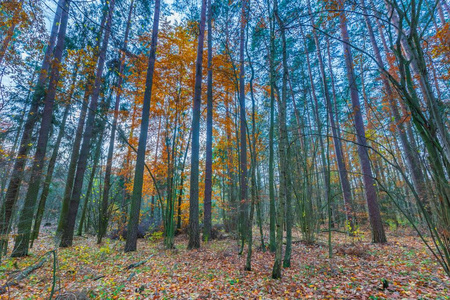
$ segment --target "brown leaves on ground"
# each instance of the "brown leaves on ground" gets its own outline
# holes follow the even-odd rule
[[[231,240],[213,241],[203,245],[200,250],[186,251],[186,236],[176,237],[177,250],[163,250],[162,240],[139,240],[137,252],[123,254],[123,241],[107,241],[101,245],[96,245],[94,237],[76,239],[72,248],[58,250],[58,265],[55,297],[59,299],[74,299],[72,295],[78,295],[78,299],[94,298],[101,299],[300,299],[308,298],[319,299],[333,298],[346,299],[406,299],[431,298],[450,299],[449,280],[421,242],[414,236],[398,237],[390,236],[390,244],[376,245],[361,241],[352,244],[352,238],[336,233],[333,238],[334,258],[329,260],[325,234],[321,236],[316,244],[293,243],[292,267],[283,270],[283,277],[280,281],[271,279],[274,254],[255,249],[252,263],[252,271],[248,272],[243,269],[246,256],[238,256],[237,241]],[[4,299],[48,299],[52,287],[53,261],[49,260],[46,264],[3,295]],[[44,253],[52,248],[52,238],[47,236],[40,239],[33,250],[34,256],[18,259],[7,258],[2,264],[0,276],[2,285],[17,271],[15,263],[21,270],[32,264]],[[148,260],[136,268],[126,269],[130,264]]]

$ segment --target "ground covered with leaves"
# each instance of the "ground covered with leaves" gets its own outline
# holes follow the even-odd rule
[[[165,250],[161,239],[157,235],[138,241],[138,251],[133,253],[123,253],[124,242],[108,240],[97,246],[95,237],[77,237],[72,248],[56,250],[56,261],[52,253],[44,255],[55,247],[52,238],[48,232],[37,241],[30,256],[23,258],[5,258],[1,265],[0,276],[4,299],[48,299],[53,288],[55,298],[62,299],[234,299],[324,299],[328,298],[353,299],[450,299],[450,281],[443,271],[417,236],[391,233],[388,237],[389,243],[382,245],[375,245],[368,242],[368,234],[358,240],[339,233],[333,233],[333,259],[328,258],[327,234],[320,235],[316,244],[306,244],[301,241],[299,234],[295,234],[292,257],[292,267],[283,270],[283,277],[280,281],[271,279],[274,254],[257,249],[253,252],[252,271],[244,271],[246,255],[239,256],[236,240],[227,239],[203,244],[201,249],[191,251],[186,249],[187,237],[182,235],[176,238],[176,250]],[[13,282],[26,268],[38,264],[43,258],[45,262],[25,278]]]

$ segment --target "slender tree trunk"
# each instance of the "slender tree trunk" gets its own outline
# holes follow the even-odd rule
[[[354,223],[352,217],[352,201],[350,185],[348,178],[347,170],[343,158],[341,141],[338,135],[333,112],[333,108],[328,87],[328,84],[326,79],[325,68],[321,52],[320,44],[315,27],[312,11],[310,5],[310,1],[308,1],[308,8],[310,16],[311,25],[313,26],[313,33],[319,65],[320,72],[326,105],[327,112],[331,127],[336,157],[341,185],[344,201],[344,207],[346,214],[347,221],[350,233],[354,231]],[[327,198],[328,200],[330,192],[330,187],[327,185],[326,190]],[[329,173],[324,172],[328,174],[325,178],[326,182],[329,182]],[[323,145],[323,141],[321,141],[322,147]],[[324,162],[324,154],[322,159]]]
[[[180,183],[180,187],[179,191],[177,209],[177,225],[176,230],[181,230],[182,223],[181,216],[181,210],[182,198],[184,190],[184,182],[185,176],[184,172],[187,158],[187,155],[191,138],[192,131],[190,131],[189,136],[189,137],[186,148],[182,165],[180,177],[181,177]]]
[[[78,160],[80,147],[82,139],[84,125],[88,107],[89,91],[89,87],[86,87],[79,117],[71,154],[67,175],[66,182],[62,204],[61,209],[57,230],[57,237],[61,234],[64,227],[67,221],[67,215],[69,208],[70,198],[72,191],[73,185],[76,169],[76,165]],[[86,80],[86,84],[88,83]]]
[[[87,214],[91,196],[95,175],[97,172],[98,163],[100,159],[103,137],[102,132],[99,136],[95,150],[94,156],[92,160],[91,173],[89,179],[88,184],[84,198],[84,203],[81,216],[78,227],[77,232],[77,236],[82,236],[83,230],[84,226],[86,231],[89,226],[85,224],[86,218],[86,214]]]
[[[240,219],[241,251],[244,245],[244,242],[247,236],[247,230],[252,230],[248,226],[247,180],[247,145],[246,141],[247,135],[246,130],[247,124],[246,120],[245,97],[245,67],[244,63],[245,39],[245,31],[247,20],[247,0],[241,0],[241,13],[240,36],[240,60],[239,83],[240,118],[240,215]]]
[[[291,236],[291,225],[290,192],[288,187],[290,181],[288,172],[289,143],[288,138],[286,118],[286,106],[288,70],[287,67],[287,49],[284,24],[278,13],[278,1],[274,0],[274,15],[281,30],[282,42],[282,53],[283,67],[282,88],[281,99],[277,97],[278,105],[278,118],[280,139],[279,146],[279,155],[280,165],[279,169],[280,177],[279,204],[277,215],[277,236],[276,238],[277,242],[274,266],[272,272],[272,278],[276,279],[281,277],[281,271],[283,247],[283,229],[285,222],[285,213],[286,215],[287,244],[283,264],[286,268],[290,266]]]
[[[127,229],[127,234],[126,243],[124,251],[127,252],[136,251],[137,245],[137,232],[138,228],[142,194],[143,180],[146,148],[148,132],[150,105],[151,103],[153,80],[156,58],[156,51],[159,27],[160,11],[160,0],[156,0],[153,21],[152,38],[147,71],[146,86],[144,97],[144,102],[142,114],[141,127],[134,180],[132,199]]]
[[[58,224],[56,235],[58,237],[62,235],[65,226],[66,226],[71,196],[72,194],[76,171],[78,161],[85,123],[89,103],[89,99],[92,94],[92,82],[95,81],[94,72],[89,72],[85,84],[85,89],[80,114],[78,120],[77,127],[73,144],[67,175],[66,182],[62,204]],[[100,26],[100,30],[97,36],[96,50],[100,48],[101,38],[103,35],[107,14],[103,12],[102,20]],[[96,62],[98,59],[99,53],[95,50],[94,54]]]
[[[57,85],[59,80],[60,66],[63,52],[69,13],[70,0],[66,0],[62,5],[63,9],[61,17],[61,23],[59,29],[57,42],[52,63],[52,68],[48,90],[44,102],[45,103],[42,115],[41,126],[39,132],[39,136],[33,163],[29,185],[25,199],[24,205],[19,218],[18,229],[18,233],[15,240],[15,244],[12,256],[19,257],[28,255],[29,245],[33,216],[39,191],[42,177],[42,171],[44,167],[48,140],[53,114]]]
[[[262,206],[263,204],[261,200],[260,194],[261,180],[261,176],[259,168],[257,170],[257,177],[256,182],[255,184],[257,189],[256,194],[256,199],[258,224],[260,233],[261,247],[261,249],[264,253],[266,250],[266,248],[264,236],[263,225]]]
[[[112,17],[114,10],[115,0],[111,0],[109,3],[109,8],[102,45],[99,56],[97,71],[87,119],[78,161],[72,192],[69,205],[69,209],[66,217],[67,221],[63,229],[60,246],[64,247],[72,246],[76,218],[79,206],[82,190],[84,175],[86,169],[88,156],[90,149],[94,126],[95,117],[97,109],[103,70],[106,58],[106,54],[111,30]]]
[[[235,189],[236,185],[236,176],[234,170],[234,165],[233,152],[231,132],[231,124],[232,120],[230,115],[229,102],[229,95],[227,91],[225,98],[226,123],[225,127],[227,142],[226,154],[227,158],[227,168],[229,180],[228,189],[229,187],[229,192],[228,192],[230,200],[230,228],[229,226],[230,231],[236,230],[237,220],[237,205]]]
[[[103,236],[106,234],[109,216],[108,211],[110,186],[114,148],[115,137],[116,133],[117,122],[119,110],[120,101],[122,84],[123,80],[123,72],[125,64],[125,55],[121,56],[119,70],[115,103],[113,120],[111,129],[110,140],[106,165],[102,202],[101,215],[99,221],[99,226],[98,243],[101,243]],[[130,29],[131,23],[131,19],[134,7],[134,0],[132,0],[130,5],[124,39],[123,48],[126,52],[128,41],[128,37]]]
[[[252,192],[251,190],[252,196],[251,205],[250,209],[249,220],[248,219],[249,226],[247,234],[248,234],[247,238],[248,242],[248,248],[247,253],[246,264],[244,268],[247,271],[251,271],[252,245],[253,247],[253,231],[252,231],[254,215],[256,196],[256,188],[252,186]],[[252,176],[252,184],[253,186],[253,182],[256,186],[256,181],[255,183]],[[254,167],[253,165],[252,168]]]
[[[41,222],[42,221],[46,203],[48,195],[50,191],[50,186],[52,181],[54,169],[58,155],[59,151],[59,147],[65,132],[65,128],[67,117],[69,112],[71,99],[75,91],[76,85],[76,79],[78,72],[78,63],[77,61],[74,72],[72,76],[72,85],[71,89],[68,94],[67,104],[64,111],[60,129],[57,139],[55,143],[52,155],[49,162],[47,172],[44,183],[39,202],[32,233],[31,238],[31,243],[30,247],[32,247],[34,240],[38,238]]]
[[[202,0],[200,27],[198,39],[196,65],[195,81],[193,107],[192,128],[192,138],[191,161],[190,191],[189,226],[189,238],[188,249],[200,248],[199,216],[199,189],[198,185],[199,175],[199,148],[200,120],[201,95],[202,77],[202,68],[204,41],[204,35],[206,19],[206,12],[207,0]]]
[[[397,102],[395,99],[394,93],[390,85],[387,77],[382,72],[381,76],[382,82],[388,98],[390,108],[394,119],[397,131],[405,155],[406,163],[411,174],[412,180],[414,185],[421,200],[428,209],[429,214],[431,211],[429,205],[429,203],[422,171],[420,168],[421,164],[416,151],[412,148],[407,136],[407,132],[403,123],[403,120],[399,111]],[[365,0],[360,0],[365,14],[364,17],[370,39],[377,63],[382,67],[384,64],[377,42],[376,41],[372,25],[367,15],[367,10],[365,7]]]
[[[212,0],[208,0],[208,55],[207,86],[207,116],[206,149],[206,158],[205,181],[204,208],[203,240],[206,241],[210,240],[212,223],[211,222],[212,206],[211,200],[212,196],[212,143],[213,135],[212,131],[213,125],[213,100],[212,77],[212,9],[211,4]]]
[[[347,29],[347,21],[344,12],[341,12],[339,16],[341,34],[343,41],[342,43],[344,52],[344,57],[346,66],[348,82],[350,86],[350,93],[354,115],[354,122],[356,131],[358,146],[358,152],[362,171],[370,222],[372,230],[372,241],[376,243],[386,243],[386,238],[380,212],[375,184],[372,173],[365,134],[364,122],[362,116],[357,86],[353,66],[353,60],[350,46],[350,42]]]
[[[251,203],[249,219],[248,224],[248,245],[247,258],[245,268],[246,271],[251,271],[251,264],[253,241],[253,230],[252,232],[254,215],[255,206],[259,203],[257,186],[256,173],[257,166],[256,137],[256,112],[254,92],[253,86],[254,76],[254,70],[250,55],[248,49],[248,38],[245,46],[251,72],[250,83],[250,91],[252,106],[252,128],[251,143],[249,137],[249,146],[251,154]],[[260,211],[258,206],[258,216],[260,215]],[[264,242],[262,238],[262,247],[264,247]],[[260,226],[261,232],[260,230],[261,237],[262,235],[262,229]],[[248,26],[247,28],[247,37],[248,35]]]
[[[274,97],[275,82],[276,78],[275,77],[275,34],[273,17],[269,10],[270,34],[270,48],[269,52],[270,80],[270,114],[269,137],[269,207],[269,225],[270,229],[269,238],[269,248],[271,252],[276,252],[276,214],[274,172],[274,139],[275,107],[275,95]]]
[[[19,149],[17,154],[4,200],[1,207],[0,214],[0,258],[2,253],[6,254],[10,222],[14,206],[16,202],[24,173],[28,153],[32,145],[31,141],[34,127],[39,115],[38,110],[42,100],[45,95],[44,86],[47,79],[50,66],[50,61],[51,57],[58,33],[59,24],[60,24],[62,8],[66,0],[59,0],[52,27],[47,49],[44,56],[40,72],[33,96],[31,105],[25,123]]]
[[[282,97],[279,103],[279,117],[280,139],[280,147],[279,151],[280,157],[280,191],[284,188],[286,223],[285,222],[286,230],[286,247],[283,260],[283,267],[290,267],[291,254],[292,248],[292,211],[290,181],[289,167],[290,153],[289,149],[290,145],[288,136],[287,121],[287,83],[289,75],[288,70],[287,55],[287,42],[286,40],[284,23],[278,13],[277,2],[274,10],[274,14],[281,30],[282,44],[282,63],[283,67],[282,88]]]
[[[307,62],[308,72],[311,89],[311,94],[313,102],[311,103],[314,111],[314,118],[317,124],[318,138],[317,138],[319,142],[321,150],[320,153],[322,168],[322,174],[325,186],[324,195],[325,193],[325,199],[328,199],[330,192],[330,187],[326,184],[329,182],[328,173],[326,170],[325,148],[324,145],[322,133],[322,123],[320,119],[316,89],[313,77],[309,55],[306,43],[305,44],[304,51],[306,58]],[[318,199],[319,212],[319,216],[322,222],[324,218],[322,211],[322,204],[320,200],[320,196],[316,199]],[[318,51],[319,59],[321,59],[321,53]],[[305,36],[302,29],[302,35],[305,40]]]

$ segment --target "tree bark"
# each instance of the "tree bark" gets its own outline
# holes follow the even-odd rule
[[[275,111],[275,97],[274,93],[275,83],[275,68],[274,63],[275,57],[275,36],[273,14],[270,13],[270,8],[269,8],[270,42],[269,52],[270,82],[270,114],[269,137],[269,207],[269,225],[270,229],[269,238],[269,248],[271,252],[276,252],[276,208],[275,199],[274,166],[274,133]],[[270,0],[269,2],[269,7],[270,7]]]
[[[88,226],[85,226],[86,216],[87,213],[93,186],[93,184],[98,165],[98,161],[100,160],[101,152],[101,147],[103,139],[103,134],[100,134],[97,143],[95,147],[95,151],[94,155],[92,159],[91,172],[88,183],[86,191],[84,198],[84,203],[77,231],[77,236],[82,236],[83,231],[83,227],[87,230]]]
[[[31,177],[24,204],[19,218],[18,229],[18,233],[15,240],[15,244],[12,256],[19,257],[28,255],[30,235],[33,220],[33,216],[42,178],[42,171],[44,167],[48,140],[53,114],[57,85],[59,80],[60,68],[64,46],[67,26],[69,15],[70,0],[66,0],[62,3],[63,9],[61,16],[61,22],[58,33],[58,40],[55,48],[49,85],[44,102],[45,103],[42,115],[41,126],[39,132],[39,137],[37,143],[36,151],[31,172]]]
[[[70,108],[71,99],[75,91],[76,85],[76,79],[78,72],[78,61],[75,66],[74,72],[72,76],[72,86],[68,94],[66,107],[64,111],[60,129],[54,147],[52,155],[49,162],[47,172],[44,183],[39,202],[32,233],[31,236],[31,242],[30,249],[33,245],[34,240],[38,238],[41,222],[42,221],[46,203],[50,188],[53,176],[54,168],[56,164],[56,160],[58,156],[60,144],[64,135],[66,122]]]
[[[118,78],[116,95],[113,120],[111,128],[110,138],[105,172],[104,187],[102,201],[101,215],[99,221],[99,226],[98,243],[101,243],[103,237],[106,233],[107,229],[109,216],[108,214],[109,198],[110,186],[114,148],[115,139],[121,94],[121,91],[123,79],[123,73],[125,65],[125,54],[121,55],[120,64],[118,72]],[[134,0],[132,0],[130,5],[124,39],[123,46],[123,51],[127,51],[128,37],[130,29],[131,23],[131,19],[134,7]]]
[[[84,177],[84,174],[86,170],[88,156],[91,146],[91,140],[93,133],[95,117],[98,105],[98,100],[100,93],[100,88],[102,80],[102,75],[106,58],[106,52],[110,35],[112,19],[112,17],[114,10],[115,0],[112,0],[108,3],[110,4],[105,29],[104,37],[100,51],[96,76],[87,119],[86,125],[77,165],[74,182],[67,215],[67,222],[66,222],[62,232],[60,246],[65,247],[72,246],[76,218],[79,206],[81,196]]]
[[[139,139],[138,149],[135,172],[132,198],[129,217],[127,227],[127,232],[126,243],[124,251],[127,252],[136,251],[137,245],[137,234],[142,194],[143,180],[146,148],[148,132],[150,106],[152,94],[153,80],[156,58],[156,51],[159,27],[160,11],[160,0],[155,0],[155,7],[153,21],[152,35],[146,81],[146,87],[144,95],[144,100],[142,113],[141,128]]]
[[[240,204],[239,209],[240,211],[239,218],[241,241],[241,252],[244,245],[244,242],[247,237],[247,230],[252,230],[248,226],[247,180],[247,145],[246,140],[247,136],[246,129],[247,125],[246,121],[245,96],[245,63],[244,59],[245,41],[245,31],[247,20],[247,0],[241,0],[241,12],[240,35],[240,45],[239,54],[240,60],[239,83],[240,123],[240,190]]]
[[[199,175],[199,145],[200,123],[201,92],[202,80],[202,67],[204,43],[204,35],[206,19],[206,0],[202,0],[200,27],[198,39],[196,65],[195,81],[193,107],[192,126],[192,137],[191,160],[190,192],[189,225],[189,236],[188,249],[200,248],[199,216],[199,189],[198,185]]]
[[[420,168],[421,164],[416,151],[412,148],[407,136],[407,132],[398,108],[398,105],[388,79],[383,72],[381,73],[381,77],[384,88],[386,92],[392,114],[394,118],[396,130],[401,142],[403,150],[405,154],[406,163],[410,172],[413,183],[421,200],[428,209],[429,214],[431,212],[428,201],[428,196],[426,192],[426,188],[422,171]],[[376,41],[372,25],[367,15],[367,11],[365,1],[361,0],[362,8],[363,6],[364,17],[372,47],[374,52],[375,58],[380,66],[384,65],[377,42]]]
[[[364,122],[362,116],[357,86],[353,66],[353,60],[350,46],[350,42],[347,27],[347,21],[344,12],[340,12],[339,17],[340,29],[343,42],[342,42],[346,67],[346,72],[349,85],[354,117],[354,122],[358,146],[358,153],[362,171],[367,203],[369,214],[369,219],[372,230],[372,241],[375,243],[386,243],[386,238],[380,212],[376,190],[369,158],[365,133]]]
[[[341,141],[338,135],[335,120],[333,113],[333,108],[326,78],[324,62],[322,57],[320,44],[315,27],[314,20],[310,4],[308,0],[308,9],[309,11],[311,24],[313,28],[313,37],[315,42],[317,55],[319,63],[319,67],[322,83],[328,117],[330,122],[338,168],[344,202],[344,207],[346,214],[347,221],[350,234],[354,229],[354,222],[352,216],[353,215],[352,208],[352,200],[350,184],[348,179],[348,175],[343,156]],[[327,200],[330,193],[330,188],[327,183]],[[329,182],[329,175],[327,171],[328,177],[325,178],[326,182]],[[324,143],[321,141],[322,147]],[[325,171],[325,165],[324,167],[324,173]],[[325,160],[323,156],[323,161]]]
[[[89,72],[85,82],[85,89],[80,114],[78,120],[77,127],[71,153],[71,156],[67,173],[66,183],[64,193],[57,229],[56,234],[57,237],[61,236],[67,221],[67,217],[69,209],[70,200],[72,193],[79,154],[80,154],[80,150],[88,107],[89,99],[92,94],[92,81],[95,81],[95,77],[94,71]],[[94,58],[97,62],[99,54],[97,50],[101,45],[101,38],[103,35],[107,14],[103,13],[102,19],[100,25],[100,29],[97,35],[97,42],[94,54]]]
[[[292,232],[290,210],[290,199],[288,166],[289,148],[288,150],[289,143],[288,138],[286,118],[287,82],[288,77],[287,60],[287,48],[284,24],[278,12],[278,1],[274,0],[274,15],[281,30],[282,44],[283,75],[282,80],[282,88],[281,99],[277,97],[278,107],[278,121],[280,138],[279,147],[279,157],[280,163],[279,170],[280,176],[279,205],[277,215],[277,221],[276,226],[277,230],[275,260],[272,272],[272,278],[276,279],[281,277],[281,272],[283,248],[283,228],[286,223],[287,239],[286,253],[284,257],[283,266],[288,267],[290,266],[291,236]]]
[[[204,209],[203,240],[207,241],[210,239],[212,223],[212,202],[211,204],[212,196],[212,146],[213,134],[212,130],[213,126],[213,99],[212,76],[212,9],[211,4],[212,0],[208,0],[208,55],[207,86],[207,111],[206,154],[205,179]]]

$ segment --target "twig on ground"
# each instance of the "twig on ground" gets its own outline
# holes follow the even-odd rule
[[[134,263],[131,264],[125,268],[126,270],[130,270],[130,269],[138,267],[144,264],[154,256],[155,255],[151,255],[145,260]]]

